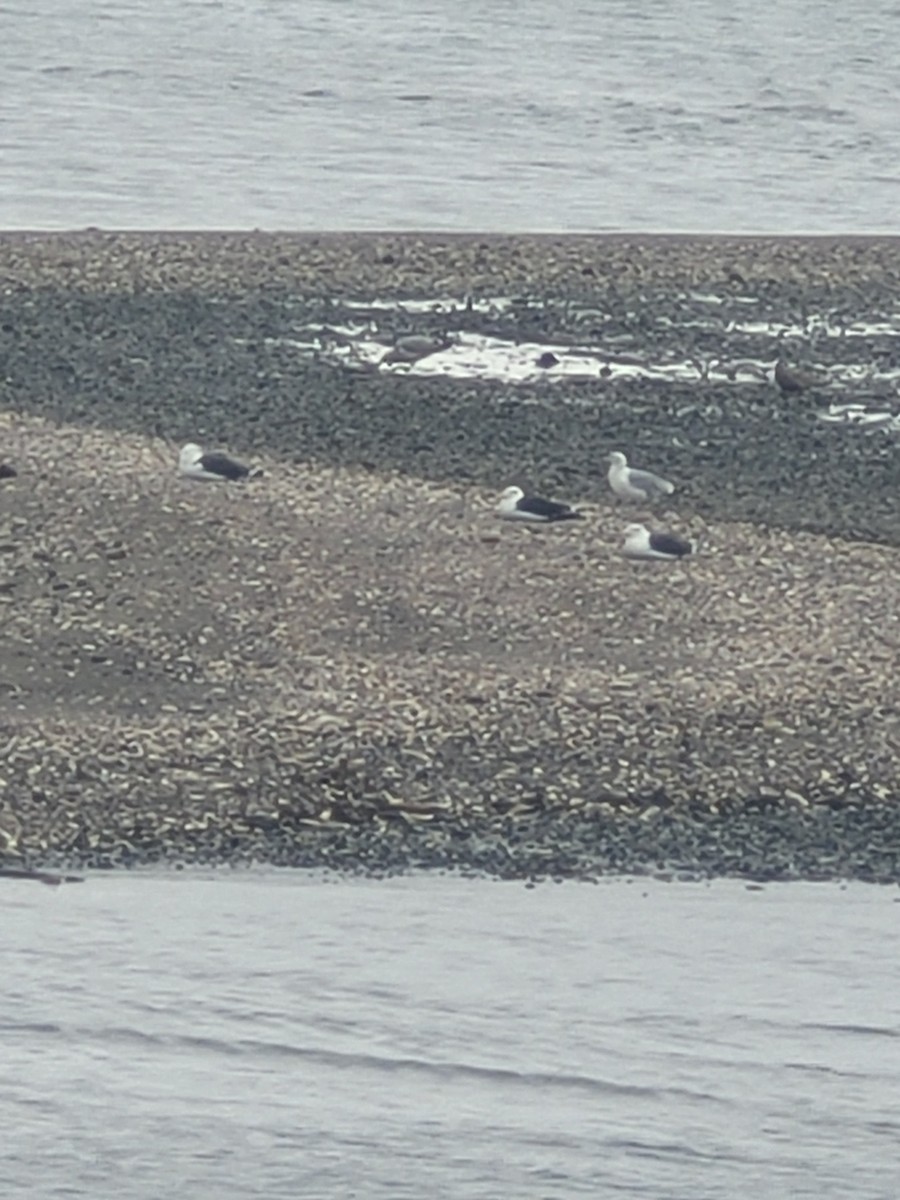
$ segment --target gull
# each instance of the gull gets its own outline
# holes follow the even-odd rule
[[[625,530],[625,538],[622,550],[624,556],[631,559],[650,560],[678,560],[688,556],[694,551],[691,543],[672,534],[648,530],[644,525],[635,523],[627,526]]]
[[[504,490],[496,507],[496,514],[500,519],[532,524],[545,524],[563,521],[584,519],[583,514],[562,503],[526,495],[520,487],[512,486]]]
[[[626,456],[622,453],[614,450],[608,457],[610,464],[608,475],[609,484],[615,494],[623,499],[638,501],[651,501],[660,496],[670,495],[675,489],[672,483],[650,472],[628,468]]]
[[[250,468],[220,451],[204,452],[200,446],[194,443],[188,443],[181,450],[179,455],[178,472],[183,477],[201,481],[237,481],[260,476],[262,472],[261,468]]]

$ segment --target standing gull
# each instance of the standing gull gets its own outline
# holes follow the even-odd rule
[[[622,453],[617,451],[609,454],[608,459],[610,463],[608,478],[610,486],[615,494],[623,499],[638,501],[651,501],[661,496],[670,495],[674,490],[674,484],[650,472],[628,468],[626,456]]]
[[[260,468],[249,468],[221,451],[204,452],[200,446],[194,443],[188,443],[181,450],[179,455],[178,472],[183,477],[201,481],[238,481],[259,476],[263,473]]]
[[[526,495],[519,487],[511,486],[504,490],[495,511],[498,517],[505,520],[531,524],[545,524],[563,521],[584,519],[583,514],[562,503]]]
[[[627,526],[625,530],[625,539],[622,549],[623,556],[631,559],[650,560],[678,560],[690,555],[694,551],[691,543],[672,534],[661,532],[652,532],[643,525],[635,523]]]

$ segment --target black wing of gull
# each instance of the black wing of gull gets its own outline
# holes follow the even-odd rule
[[[658,553],[673,557],[683,557],[692,553],[691,543],[672,534],[661,532],[651,532],[649,539],[649,544],[651,549]]]
[[[227,480],[235,481],[247,478],[251,473],[248,467],[222,452],[215,451],[204,453],[199,460],[199,464],[205,470],[212,474],[218,475]]]
[[[567,505],[538,497],[526,496],[517,502],[516,509],[520,512],[548,522],[563,520],[583,519],[583,515]]]

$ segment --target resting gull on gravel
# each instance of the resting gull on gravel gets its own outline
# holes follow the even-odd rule
[[[622,549],[623,555],[628,558],[646,560],[677,560],[688,556],[694,551],[691,543],[672,534],[661,532],[652,532],[643,525],[635,523],[627,526],[625,530],[625,539]]]
[[[512,486],[505,489],[496,507],[496,515],[504,520],[533,524],[545,524],[563,521],[584,519],[583,514],[562,503],[526,495],[520,487]]]
[[[181,450],[179,456],[178,473],[184,477],[201,481],[237,481],[260,476],[263,471],[259,468],[249,468],[221,451],[204,452],[200,446],[194,443],[188,443]]]
[[[615,494],[621,498],[634,501],[651,501],[661,496],[670,495],[675,489],[672,483],[652,473],[628,467],[626,456],[622,452],[614,451],[607,456],[610,464],[608,475],[609,484]]]

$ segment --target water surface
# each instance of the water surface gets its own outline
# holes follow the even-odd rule
[[[402,0],[307,0],[83,0],[9,0],[0,8],[4,185],[0,205],[0,228],[191,228],[536,230],[895,231],[896,227],[896,86],[900,9],[888,0],[875,0],[852,14],[834,0],[786,0],[770,15],[748,0],[616,0],[559,4],[425,0],[412,11]]]
[[[797,884],[755,889],[727,880],[708,885],[615,881],[538,887],[439,877],[332,883],[292,873],[222,874],[213,877],[116,874],[57,889],[3,881],[0,1120],[6,1135],[0,1157],[9,1195],[153,1198],[163,1195],[234,1197],[519,1197],[628,1196],[657,1200],[775,1196],[885,1198],[895,1195],[900,1161],[900,968],[892,952],[899,912],[895,888]]]

